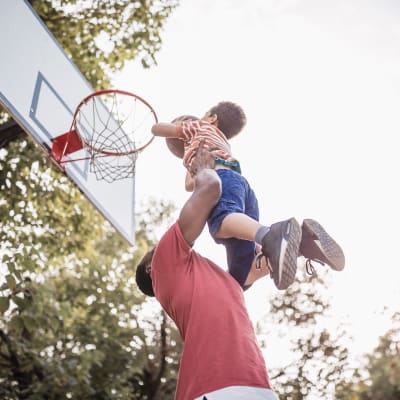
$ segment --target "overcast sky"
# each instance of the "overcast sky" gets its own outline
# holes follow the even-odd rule
[[[400,194],[398,188],[399,156],[395,138],[399,133],[400,75],[400,2],[387,0],[219,0],[183,0],[165,27],[162,50],[158,56],[158,66],[144,72],[139,64],[131,63],[115,81],[114,86],[140,94],[153,105],[161,121],[168,121],[183,113],[201,115],[220,100],[229,100],[241,104],[249,119],[244,131],[231,142],[234,155],[241,161],[243,173],[251,183],[258,196],[262,223],[269,224],[294,215],[299,220],[310,217],[319,220],[342,246],[346,256],[346,269],[340,273],[332,271],[333,310],[338,320],[351,320],[351,333],[356,337],[355,349],[362,351],[375,345],[378,335],[384,333],[388,327],[387,320],[379,315],[384,307],[400,305],[400,270],[398,236]],[[136,196],[138,204],[150,196],[169,198],[180,207],[189,195],[183,190],[184,170],[180,160],[168,153],[162,139],[157,139],[140,157],[137,163]],[[264,278],[246,296],[252,317],[256,322],[263,313],[268,294],[276,290],[271,280]],[[206,230],[196,246],[204,254],[225,267],[224,249],[211,242]]]

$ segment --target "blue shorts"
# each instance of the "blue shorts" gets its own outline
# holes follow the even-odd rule
[[[254,192],[245,178],[235,171],[226,169],[218,169],[217,171],[222,183],[222,193],[219,201],[212,211],[207,221],[210,233],[216,243],[223,244],[226,248],[229,273],[243,286],[245,282],[255,256],[255,242],[233,238],[225,239],[216,239],[215,235],[219,228],[224,218],[231,213],[243,213],[258,221],[259,219],[259,213],[258,202]]]

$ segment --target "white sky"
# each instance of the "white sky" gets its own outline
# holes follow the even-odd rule
[[[400,264],[398,254],[398,226],[400,221],[398,179],[398,148],[394,141],[400,127],[398,108],[400,103],[400,3],[396,0],[206,0],[184,0],[166,25],[157,66],[145,72],[139,64],[130,64],[115,81],[115,86],[141,95],[153,105],[161,121],[168,121],[181,114],[203,115],[211,106],[222,100],[234,101],[242,105],[249,119],[244,131],[231,142],[234,155],[241,160],[243,172],[258,195],[262,222],[268,224],[293,216],[301,220],[308,217],[317,219],[341,243],[346,255],[346,268],[342,273],[332,272],[333,311],[339,321],[351,321],[350,331],[356,338],[355,351],[369,350],[375,345],[377,336],[385,332],[388,326],[386,319],[379,315],[385,306],[399,307],[400,301]],[[138,204],[150,196],[169,198],[180,207],[189,195],[183,190],[184,170],[180,161],[168,152],[162,139],[157,139],[140,157],[137,163],[136,196]],[[275,290],[271,279],[263,279],[245,294],[252,318],[256,322],[265,312],[269,294]],[[197,244],[197,249],[224,266],[226,257],[223,248],[212,243],[206,230]]]

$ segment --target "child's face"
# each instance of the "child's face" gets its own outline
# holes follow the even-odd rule
[[[202,120],[207,122],[213,125],[217,126],[218,124],[218,118],[216,114],[211,114],[210,110],[209,112],[208,110],[205,115],[201,118]]]

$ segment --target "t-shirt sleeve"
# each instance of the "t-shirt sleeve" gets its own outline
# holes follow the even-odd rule
[[[175,311],[176,305],[173,305],[176,294],[189,289],[187,284],[184,283],[189,275],[193,264],[191,260],[193,252],[191,248],[184,239],[178,223],[179,222],[175,222],[162,237],[157,246],[153,256],[151,268],[151,276],[153,284],[153,288],[157,299],[167,311],[170,316],[176,316]]]
[[[179,268],[185,268],[188,264],[188,259],[192,250],[184,238],[179,225],[178,221],[176,221],[161,238],[157,246],[153,257],[152,268],[152,272],[159,274],[175,272]]]

